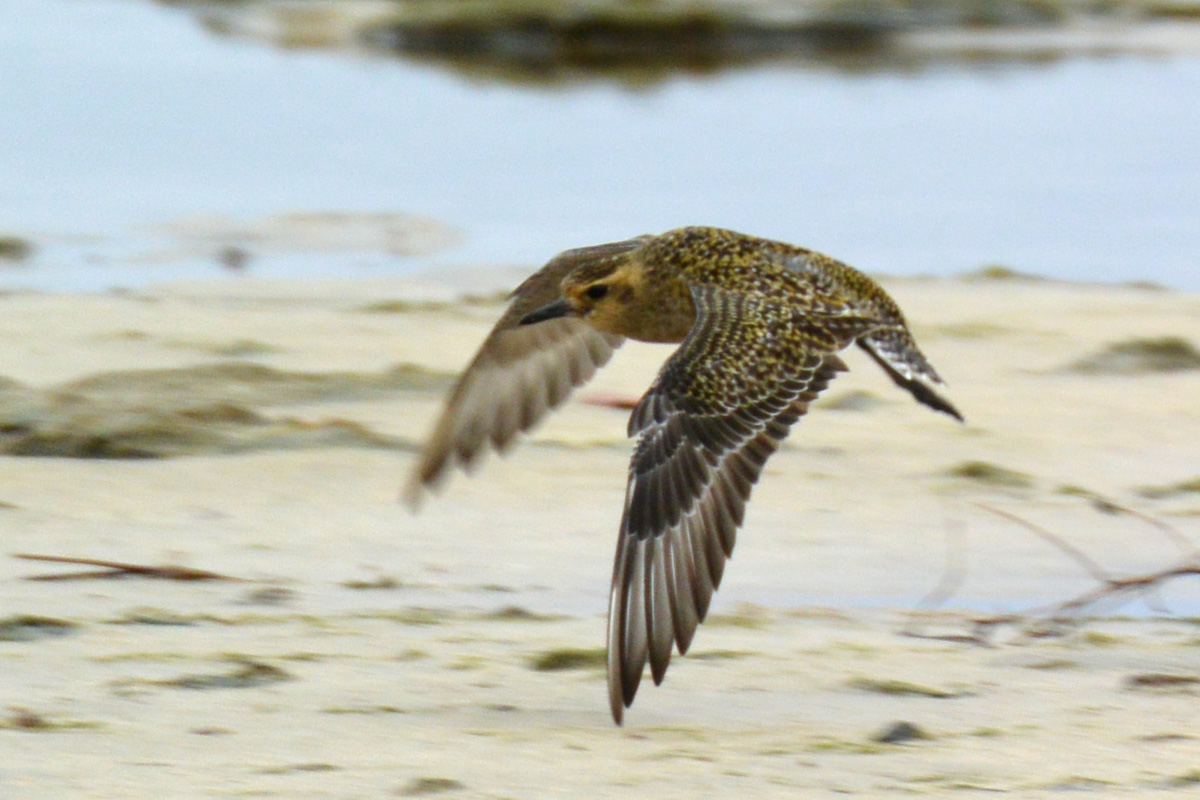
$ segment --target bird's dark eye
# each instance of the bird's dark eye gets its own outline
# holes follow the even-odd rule
[[[608,286],[603,284],[595,284],[588,288],[585,293],[588,298],[594,300],[600,300],[604,298],[608,291]]]

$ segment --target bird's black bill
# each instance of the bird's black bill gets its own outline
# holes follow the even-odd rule
[[[572,312],[571,308],[565,299],[560,299],[541,308],[527,314],[520,319],[520,325],[528,325],[560,317],[566,316]]]

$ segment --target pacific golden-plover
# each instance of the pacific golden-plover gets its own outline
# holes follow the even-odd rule
[[[596,373],[626,337],[649,342],[680,343],[630,416],[628,434],[636,437],[617,547],[608,616],[607,669],[611,712],[618,725],[633,700],[647,660],[656,685],[662,681],[674,647],[685,653],[722,577],[749,495],[764,465],[811,403],[845,365],[836,353],[855,343],[919,402],[961,420],[960,413],[931,387],[943,382],[917,346],[897,305],[873,280],[840,261],[806,249],[717,228],[688,226],[659,235],[571,250],[557,256],[517,287],[505,312],[455,386],[414,471],[405,495],[412,507],[455,466],[470,467],[489,447],[502,451]]]

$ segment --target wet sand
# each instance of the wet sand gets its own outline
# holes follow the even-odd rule
[[[912,610],[945,578],[947,561],[965,564],[961,583],[919,630],[953,636],[969,633],[971,615],[1029,610],[1095,587],[1083,567],[1028,530],[982,506],[1013,513],[1068,540],[1117,575],[1166,568],[1185,556],[1170,536],[1114,506],[1149,515],[1200,542],[1200,375],[1191,348],[1200,345],[1200,296],[1152,289],[983,279],[886,281],[969,422],[963,427],[916,406],[858,353],[765,471],[709,621],[659,689],[645,683],[622,730],[610,724],[599,660],[612,551],[627,467],[626,413],[587,399],[639,396],[670,349],[632,344],[572,403],[506,459],[490,459],[474,480],[457,479],[413,517],[397,501],[400,485],[446,387],[500,311],[490,286],[461,290],[421,281],[201,282],[104,295],[0,296],[0,517],[6,536],[0,571],[0,794],[7,798],[294,797],[703,797],[957,795],[974,789],[1042,798],[1070,791],[1122,797],[1189,790],[1200,784],[1200,594],[1192,577],[1169,582],[1157,596],[1165,612],[1135,604],[1047,637],[1000,628],[989,646],[909,636]],[[86,568],[8,558],[16,552],[193,567],[240,580],[181,582],[144,577],[29,580]]]

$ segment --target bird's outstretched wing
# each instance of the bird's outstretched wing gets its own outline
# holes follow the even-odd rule
[[[614,720],[620,725],[624,709],[632,704],[647,660],[656,684],[662,681],[674,646],[685,653],[721,579],[726,559],[731,555],[747,501],[768,457],[777,450],[790,428],[837,373],[847,368],[834,353],[854,340],[854,330],[831,339],[829,330],[815,330],[800,312],[760,295],[736,294],[708,287],[693,287],[698,317],[691,333],[665,365],[631,416],[629,432],[639,437],[633,457],[616,554],[609,607],[607,668],[610,705]]]
[[[558,255],[515,289],[509,306],[455,386],[403,492],[409,506],[417,507],[426,491],[436,488],[454,465],[468,470],[489,448],[504,452],[518,433],[531,429],[551,410],[562,404],[574,388],[588,381],[623,341],[622,337],[601,333],[578,318],[562,317],[530,325],[520,325],[522,317],[560,298],[561,279],[581,264],[619,258],[643,245],[646,237],[573,250]]]

